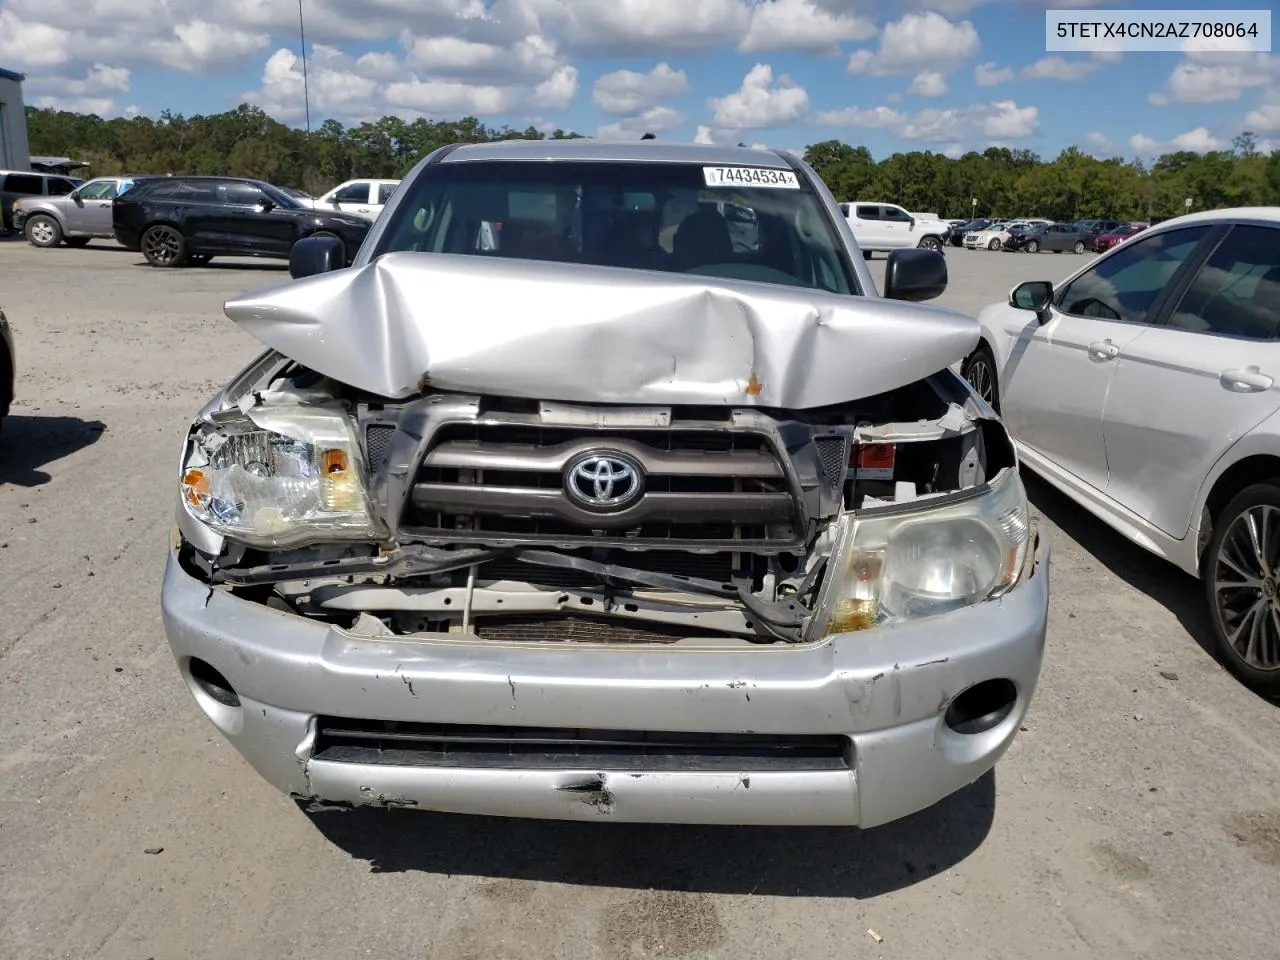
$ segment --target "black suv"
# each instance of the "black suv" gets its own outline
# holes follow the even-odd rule
[[[129,249],[140,250],[151,265],[161,267],[204,264],[217,255],[287,259],[295,242],[305,237],[328,236],[341,240],[347,262],[355,256],[372,223],[361,217],[314,210],[273,185],[256,180],[220,177],[165,177],[143,183],[113,201],[113,231],[118,242]]]

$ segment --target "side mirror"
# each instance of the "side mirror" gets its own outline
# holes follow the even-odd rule
[[[918,302],[936,298],[945,291],[948,280],[946,259],[941,252],[925,248],[909,248],[895,250],[889,253],[886,264],[883,296],[888,299]]]
[[[344,244],[334,236],[314,236],[299,240],[291,247],[289,259],[289,269],[291,277],[298,279],[346,268]]]
[[[1043,324],[1047,322],[1050,316],[1048,308],[1054,294],[1053,285],[1050,281],[1027,281],[1020,284],[1010,292],[1008,304],[1017,309],[1036,311],[1039,322]]]

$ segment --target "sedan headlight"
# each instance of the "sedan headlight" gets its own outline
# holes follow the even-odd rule
[[[319,539],[378,539],[382,531],[370,512],[363,460],[351,421],[342,411],[291,407],[284,409],[251,409],[246,416],[198,426],[191,436],[182,470],[181,487],[186,510],[219,534],[251,546],[267,549],[296,546]]]
[[[813,622],[814,638],[943,613],[1000,596],[1015,585],[1023,569],[1030,538],[1030,519],[1025,491],[1016,469],[1005,469],[980,496],[942,503],[923,501],[901,508],[886,508],[862,514],[846,514],[841,521]]]

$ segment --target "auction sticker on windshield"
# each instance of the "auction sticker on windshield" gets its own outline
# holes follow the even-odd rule
[[[706,185],[716,187],[754,187],[799,189],[801,184],[793,171],[765,168],[739,167],[704,167],[703,171]]]

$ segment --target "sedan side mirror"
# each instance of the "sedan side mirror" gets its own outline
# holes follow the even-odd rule
[[[934,299],[945,291],[948,279],[946,259],[941,252],[925,248],[909,248],[895,250],[889,253],[885,269],[884,298],[916,302]]]
[[[275,203],[271,200],[267,198],[262,198],[256,205],[260,212],[264,213],[268,213],[275,209]]]
[[[1026,281],[1013,288],[1009,296],[1008,305],[1017,309],[1036,311],[1039,322],[1044,325],[1050,318],[1049,307],[1054,292],[1052,283],[1048,281]]]
[[[344,243],[335,236],[315,236],[302,239],[293,244],[289,258],[289,269],[291,277],[298,279],[346,268]]]

